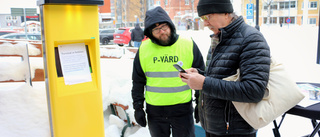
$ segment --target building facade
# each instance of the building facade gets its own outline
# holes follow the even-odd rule
[[[14,30],[22,32],[26,31],[25,30],[30,33],[37,33],[41,31],[40,28],[39,15],[30,16],[26,16],[27,23],[25,24],[27,25],[25,28],[25,25],[24,16],[13,16],[10,14],[0,14],[0,29],[5,30]]]
[[[115,17],[115,25],[117,28],[122,27],[133,27],[135,23],[139,23],[142,27],[143,25],[143,24],[145,16],[145,12],[147,11],[148,7],[148,0],[111,0],[112,5],[111,10],[112,8],[111,14],[114,19]]]
[[[99,6],[99,27],[100,29],[107,28],[113,28],[114,26],[114,18],[112,18],[111,11],[112,13],[112,8],[111,10],[112,4],[110,0],[104,0],[104,5]]]
[[[199,20],[197,17],[196,7],[199,0],[111,0],[111,10],[111,16],[115,18],[115,23],[117,28],[126,26],[127,27],[133,27],[135,23],[139,23],[142,27],[143,25],[146,11],[153,8],[157,6],[161,6],[168,14],[177,26],[177,28],[183,29],[187,29],[192,27],[194,22],[195,17]]]
[[[305,25],[318,26],[319,24],[319,0],[267,0],[265,1],[260,1],[259,4],[259,26],[264,25],[278,25],[280,26],[285,25],[289,25],[287,24],[298,26]],[[242,7],[241,14],[243,15],[247,22],[254,24],[256,23],[256,19],[248,19],[247,12],[247,4],[251,3],[254,4],[254,15],[256,15],[256,1],[254,0],[242,0]],[[253,17],[256,18],[256,16]]]
[[[155,0],[155,2],[159,5],[164,8],[164,9],[168,14],[171,19],[172,19],[178,30],[183,30],[194,29],[198,30],[200,21],[197,12],[197,5],[199,1],[200,0],[165,0],[159,1],[161,0]]]

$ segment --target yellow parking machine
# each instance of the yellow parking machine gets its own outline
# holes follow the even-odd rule
[[[98,5],[103,5],[103,0],[38,0],[37,3],[40,8],[42,32],[42,39],[45,74],[45,79],[47,91],[47,96],[51,134],[52,137],[104,137],[104,130],[103,109],[101,85],[100,64],[99,39],[99,28]]]

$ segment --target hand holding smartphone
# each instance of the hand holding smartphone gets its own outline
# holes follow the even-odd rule
[[[172,65],[180,72],[183,73],[187,73],[180,65],[176,64]]]

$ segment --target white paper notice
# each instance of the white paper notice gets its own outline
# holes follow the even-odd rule
[[[88,82],[92,81],[88,60],[88,56],[85,45],[84,43],[77,43],[75,44],[58,45],[59,54],[60,58],[61,66],[64,79],[66,85],[69,85],[81,83]]]

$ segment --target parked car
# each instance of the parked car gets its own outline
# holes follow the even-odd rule
[[[116,44],[120,45],[118,46],[123,46],[125,44],[129,44],[129,42],[131,39],[131,32],[130,30],[134,28],[123,27],[121,28],[120,28],[113,34],[114,40],[113,42]]]
[[[12,30],[0,30],[0,36],[3,35],[11,33],[20,33],[18,31]]]
[[[101,29],[99,32],[100,42],[101,44],[106,45],[110,43],[110,40],[111,42],[114,38],[113,34],[115,33],[115,29]]]
[[[33,40],[41,40],[41,33],[27,33],[27,38],[25,33],[9,33],[11,34],[7,34],[0,36],[0,39],[18,39]]]
[[[131,47],[134,45],[132,43],[134,42],[131,42],[131,31],[135,28],[131,27],[123,27],[121,28],[120,28],[114,33],[113,38],[114,36],[114,41],[113,41],[114,43],[120,45],[118,46],[123,46],[125,44]],[[145,37],[142,41],[146,40],[147,39],[146,36]],[[144,29],[143,27],[142,29]]]

